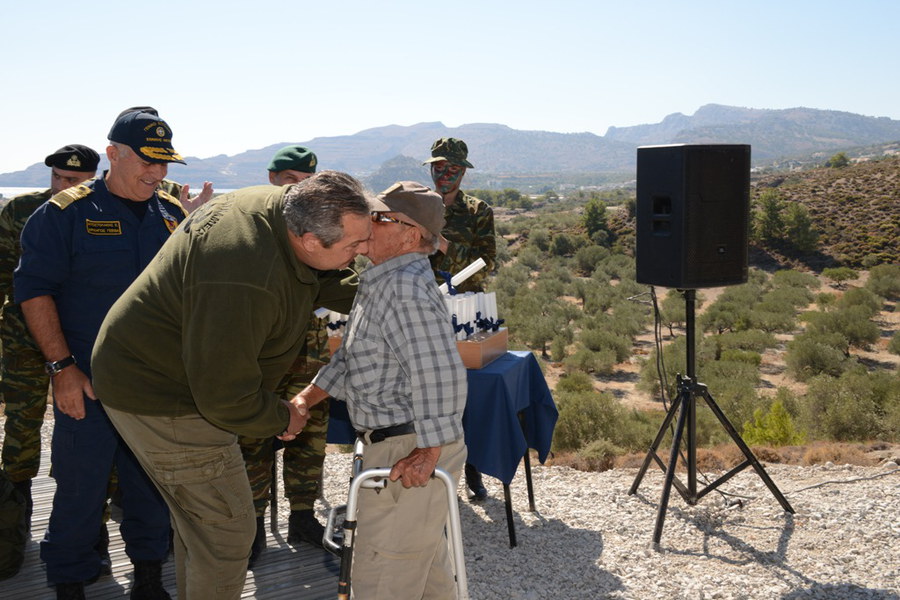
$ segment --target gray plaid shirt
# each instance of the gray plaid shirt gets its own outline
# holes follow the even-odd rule
[[[411,422],[415,424],[418,447],[442,446],[463,437],[462,418],[466,400],[467,386],[466,371],[457,351],[450,318],[426,256],[420,253],[408,253],[369,267],[360,276],[360,284],[349,317],[342,345],[328,364],[320,370],[313,383],[334,397],[347,400],[350,419],[357,430],[376,429]]]

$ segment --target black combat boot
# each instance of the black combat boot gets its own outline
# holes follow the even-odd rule
[[[27,532],[31,530],[31,520],[33,512],[33,500],[31,492],[32,486],[32,479],[27,479],[19,482],[12,482],[14,488],[22,495],[25,500],[25,507],[24,518]]]
[[[73,582],[71,583],[64,583],[56,584],[56,594],[57,600],[85,600],[84,589],[84,582]]]
[[[109,534],[107,525],[105,522],[101,527],[98,541],[95,548],[100,557],[100,576],[107,576],[112,574],[111,563],[111,558],[109,552]]]
[[[483,484],[482,475],[473,465],[466,463],[464,469],[467,487],[472,491],[473,495],[469,500],[476,501],[481,501],[487,498],[487,491]]]
[[[161,579],[162,561],[134,561],[134,581],[130,596],[130,600],[171,600],[171,597],[163,586]]]
[[[292,510],[289,517],[289,525],[287,542],[291,544],[297,544],[303,541],[322,547],[323,545],[324,527],[318,522],[312,509],[304,510]]]
[[[251,547],[251,554],[248,563],[248,570],[254,568],[256,562],[259,558],[266,546],[265,520],[264,516],[258,516],[256,519],[256,532],[254,540]]]

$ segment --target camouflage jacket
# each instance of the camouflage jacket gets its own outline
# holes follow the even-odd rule
[[[442,233],[449,242],[447,253],[437,252],[429,258],[439,284],[446,281],[437,271],[444,271],[454,275],[479,258],[485,260],[486,266],[456,288],[460,291],[483,291],[488,274],[495,269],[496,248],[493,212],[491,207],[484,201],[459,191],[453,203],[445,208],[445,225]]]
[[[51,197],[50,189],[39,192],[33,192],[17,196],[4,205],[0,213],[0,298],[5,312],[13,303],[13,274],[22,253],[20,238],[21,232],[27,220],[36,209]]]

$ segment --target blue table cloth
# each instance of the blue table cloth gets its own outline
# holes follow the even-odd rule
[[[515,351],[507,353],[479,370],[467,370],[468,387],[467,404],[463,419],[469,462],[483,473],[495,477],[508,486],[514,477],[518,465],[529,447],[537,450],[540,461],[544,462],[548,456],[558,412],[538,363],[530,351]],[[356,439],[350,422],[345,401],[332,400],[327,441],[331,443],[350,444]],[[524,417],[520,424],[519,413]]]

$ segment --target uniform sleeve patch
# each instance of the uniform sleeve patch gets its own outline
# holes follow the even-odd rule
[[[89,235],[102,236],[107,236],[122,235],[122,227],[120,221],[98,221],[87,219],[86,222],[86,230]]]

